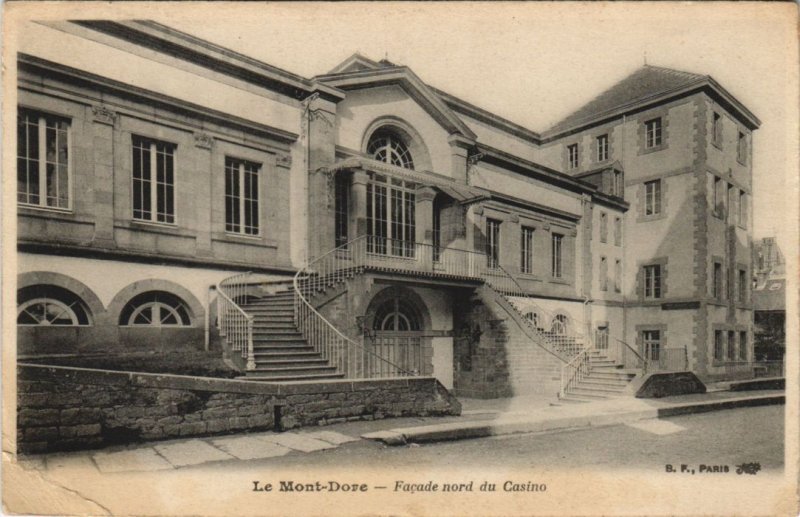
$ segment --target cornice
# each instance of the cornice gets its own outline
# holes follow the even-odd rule
[[[110,79],[23,53],[18,53],[18,67],[20,72],[27,72],[41,75],[75,85],[87,87],[98,92],[116,95],[122,98],[183,114],[202,120],[206,120],[220,125],[234,128],[285,144],[291,144],[299,138],[298,134],[255,122],[155,92]],[[24,78],[20,78],[20,83],[24,82]]]
[[[140,20],[79,20],[66,23],[97,31],[161,53],[199,65],[218,73],[222,73],[296,99],[302,99],[317,91],[330,100],[337,102],[344,98],[344,93],[334,88],[267,64],[247,56],[152,21]],[[63,25],[64,21],[55,23]]]

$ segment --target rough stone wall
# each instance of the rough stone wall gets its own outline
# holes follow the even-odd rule
[[[17,452],[29,453],[92,448],[140,441],[274,429],[282,430],[309,425],[324,425],[353,420],[368,420],[388,417],[460,414],[460,403],[434,379],[428,377],[379,380],[314,382],[286,384],[123,372],[21,364],[18,369]],[[276,407],[280,408],[280,423],[276,424]]]
[[[522,329],[520,319],[497,303],[494,292],[486,288],[480,288],[471,299],[457,299],[454,311],[455,318],[454,357],[454,391],[457,396],[487,399],[529,394],[557,395],[560,387],[560,361],[534,342]]]

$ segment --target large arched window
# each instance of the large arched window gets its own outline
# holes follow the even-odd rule
[[[400,167],[410,169],[414,169],[414,163],[410,152],[408,146],[398,134],[388,129],[379,129],[371,135],[367,148],[367,153],[377,160],[383,162]]]
[[[89,309],[83,300],[74,293],[66,289],[52,285],[34,285],[23,288],[18,291],[18,307],[17,324],[24,326],[83,326],[91,324],[91,317]]]
[[[164,327],[187,326],[191,325],[191,319],[187,305],[181,298],[168,292],[160,291],[150,291],[140,294],[131,299],[121,311],[119,324],[123,326],[139,326]]]

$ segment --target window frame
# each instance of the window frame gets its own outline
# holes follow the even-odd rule
[[[244,237],[258,238],[262,236],[261,219],[261,188],[263,164],[254,161],[226,155],[225,158],[225,195],[226,199],[225,216],[225,230],[226,234]],[[255,172],[249,172],[256,176],[255,203],[256,211],[255,223],[256,233],[249,233],[245,231],[245,204],[244,199],[245,184],[244,179],[248,172],[243,168],[247,165],[255,166]],[[235,198],[237,200],[239,220],[239,230],[235,230],[229,229],[229,225],[234,224],[228,221],[228,211],[227,207],[228,189],[228,161],[238,164],[238,172],[237,170],[239,188]]]
[[[135,215],[134,195],[136,179],[134,173],[133,157],[131,164],[131,218],[137,223],[149,224],[174,227],[178,225],[177,193],[179,189],[178,174],[178,159],[177,154],[178,144],[168,141],[131,133],[131,149],[132,157],[136,150],[136,139],[149,143],[150,163],[149,189],[151,218],[147,219]],[[163,144],[171,150],[172,164],[172,202],[173,212],[171,216],[173,221],[158,221],[158,200],[157,161],[154,157],[154,148],[158,144]],[[157,155],[157,146],[155,151]]]
[[[660,329],[646,329],[641,331],[642,355],[649,361],[660,361],[662,348],[662,333]],[[653,349],[657,350],[655,354],[653,354]]]
[[[599,266],[600,270],[599,279],[600,287],[600,291],[604,292],[608,291],[608,262],[607,257],[601,255]]]
[[[724,360],[725,356],[725,345],[724,341],[725,335],[723,330],[719,329],[715,329],[714,332],[713,355],[713,359],[719,362]]]
[[[739,129],[738,133],[737,148],[737,161],[743,165],[747,163],[748,144],[747,139],[747,134]]]
[[[487,261],[487,267],[490,269],[499,269],[500,265],[501,233],[501,227],[502,221],[498,219],[488,218],[487,216],[485,228],[486,234],[486,243],[485,250]]]
[[[595,140],[596,144],[596,150],[597,162],[604,162],[609,160],[609,137],[608,133],[606,133],[597,136]]]
[[[659,216],[662,212],[663,204],[662,193],[663,191],[661,179],[655,179],[644,182],[645,195],[644,204],[644,215],[648,217],[653,216]]]
[[[738,271],[738,286],[737,295],[739,303],[746,303],[747,299],[748,288],[747,275],[747,270],[739,268]]]
[[[738,359],[741,361],[747,361],[749,357],[748,348],[748,333],[745,329],[744,331],[739,331],[739,348]]]
[[[564,278],[563,263],[563,254],[564,234],[553,232],[551,235],[551,276],[555,279],[560,279]]]
[[[663,145],[663,123],[661,116],[644,121],[645,129],[645,149],[655,149]]]
[[[520,273],[525,274],[534,275],[534,269],[535,237],[535,228],[533,227],[523,225],[521,228],[521,234],[520,249],[521,253],[520,258]]]
[[[17,112],[17,130],[18,132],[22,114],[36,116],[38,146],[37,144],[38,180],[38,191],[39,202],[20,201],[19,180],[19,162],[20,158],[28,161],[32,160],[27,155],[23,157],[19,156],[19,133],[17,137],[17,151],[15,151],[17,160],[17,179],[16,196],[17,206],[31,209],[64,212],[73,212],[73,172],[72,161],[73,157],[72,146],[72,117],[52,113],[29,107],[19,106]],[[67,174],[66,199],[66,206],[51,206],[47,204],[47,168],[48,162],[47,157],[47,120],[62,122],[66,124],[65,132],[67,156],[65,165]],[[26,173],[26,187],[28,182],[28,177]],[[60,163],[56,162],[56,171]]]
[[[614,284],[614,293],[621,293],[622,289],[621,290],[622,284],[622,263],[621,259],[615,259]]]
[[[622,218],[618,216],[615,216],[614,225],[614,245],[618,247],[622,247]]]
[[[578,143],[567,144],[567,163],[570,170],[578,168],[580,163],[579,151],[579,147]]]
[[[714,111],[712,115],[712,129],[711,133],[712,137],[712,142],[716,147],[721,148],[722,146],[722,117],[720,113]]]
[[[600,226],[599,230],[600,236],[600,243],[608,243],[608,214],[602,210],[600,213]]]
[[[663,298],[663,273],[661,264],[648,264],[643,266],[642,278],[643,284],[643,298],[646,300],[657,300]]]
[[[724,295],[723,291],[724,287],[724,271],[723,264],[718,261],[713,261],[712,280],[712,298],[720,301],[724,299]]]

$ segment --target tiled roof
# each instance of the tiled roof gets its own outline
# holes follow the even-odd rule
[[[786,288],[785,280],[781,279],[769,280],[762,286],[757,287],[753,291],[753,300],[754,310],[759,311],[776,311],[785,310],[785,302]]]
[[[557,133],[591,120],[606,113],[627,106],[634,105],[649,98],[655,97],[670,91],[680,89],[690,85],[708,80],[708,76],[675,70],[667,68],[646,65],[611,87],[549,129],[547,133]]]

